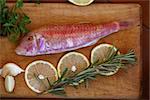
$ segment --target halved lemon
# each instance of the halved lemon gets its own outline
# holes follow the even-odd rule
[[[66,54],[60,59],[60,60],[58,64],[57,69],[59,77],[61,76],[65,68],[68,68],[68,70],[65,76],[66,77],[70,77],[82,71],[88,67],[89,66],[89,62],[87,58],[87,57],[80,53],[76,52],[71,52]]]
[[[85,6],[90,4],[95,0],[67,0],[70,2],[76,5],[81,6]]]
[[[50,87],[50,83],[51,84],[58,79],[57,71],[55,67],[50,63],[46,61],[40,60],[36,60],[38,61],[35,61],[29,64],[26,69],[25,72],[25,80],[28,87],[35,92],[40,93],[49,88]]]
[[[91,63],[96,63],[94,62],[102,63],[107,61],[117,50],[117,48],[112,45],[108,44],[101,44],[99,45],[94,48],[93,49],[91,53]],[[105,71],[101,72],[101,75],[109,76],[114,74],[118,71],[119,67],[120,66],[113,67],[114,70],[112,72],[111,70],[109,71]],[[119,52],[116,54],[121,54]]]

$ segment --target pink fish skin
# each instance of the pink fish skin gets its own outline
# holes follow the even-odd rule
[[[127,28],[129,23],[127,22],[118,22],[114,21],[114,22],[103,24],[75,24],[57,25],[51,25],[43,27],[40,28],[29,33],[23,38],[21,42],[15,50],[18,55],[31,56],[41,55],[46,54],[50,54],[59,53],[67,51],[79,49],[80,48],[89,46],[96,43],[99,39],[108,35],[112,33],[117,32],[122,29]]]

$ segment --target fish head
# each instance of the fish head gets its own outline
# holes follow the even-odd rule
[[[37,40],[38,41],[39,38],[40,40],[40,35],[39,35],[35,33],[31,33],[30,35],[30,33],[24,37],[21,41],[19,45],[17,47],[15,51],[18,55],[33,56],[37,54],[39,50],[38,44]]]

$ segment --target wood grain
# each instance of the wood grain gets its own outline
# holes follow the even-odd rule
[[[139,98],[141,92],[140,88],[141,74],[141,57],[140,38],[141,34],[140,33],[140,6],[136,4],[94,4],[90,6],[82,7],[78,7],[73,5],[62,3],[45,4],[43,3],[38,6],[34,4],[25,4],[24,11],[31,17],[32,23],[27,27],[31,30],[35,29],[47,24],[55,24],[78,23],[101,23],[110,22],[116,20],[116,21],[131,20],[135,20],[134,24],[131,28],[113,34],[105,38],[101,39],[98,43],[94,45],[89,47],[75,50],[84,54],[89,58],[91,49],[100,43],[104,42],[113,44],[120,49],[120,52],[125,53],[130,49],[134,49],[136,53],[137,57],[137,62],[134,66],[130,66],[128,70],[122,69],[116,74],[110,77],[104,77],[100,76],[94,81],[90,81],[89,88],[84,88],[84,84],[80,85],[78,89],[75,89],[69,86],[66,89],[67,95],[72,98],[76,97],[85,98]],[[33,57],[25,57],[16,55],[14,50],[17,46],[11,43],[5,38],[0,37],[0,66],[1,66],[8,62],[14,62],[20,65],[24,70],[27,65],[31,62],[35,60],[40,59],[46,60],[52,63],[56,66],[61,56],[63,56],[65,53],[56,54]],[[0,92],[2,95],[2,97],[40,97],[49,98],[54,97],[50,94],[46,95],[38,95],[30,90],[25,83],[24,78],[24,73],[23,73],[15,77],[16,82],[16,86],[14,92],[10,94],[6,93],[4,86],[4,79],[0,76]]]
[[[144,2],[149,0],[94,0],[94,2],[99,2],[104,3],[108,2],[111,3],[109,2],[114,3],[115,1],[115,3],[119,2],[124,3],[130,3],[128,2],[132,3],[139,2]],[[40,0],[40,2],[42,2],[46,3],[44,2],[52,3],[56,2],[54,3],[62,2],[60,3],[64,2],[68,2],[68,0]],[[36,2],[36,0],[22,0],[25,2]],[[7,0],[7,2],[16,2],[16,0]]]

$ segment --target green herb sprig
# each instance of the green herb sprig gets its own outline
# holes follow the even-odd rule
[[[110,52],[106,61],[100,63],[99,61],[94,62],[96,63],[91,63],[91,65],[89,67],[77,74],[72,77],[64,77],[66,73],[68,70],[69,69],[65,68],[61,76],[62,77],[58,77],[60,78],[52,84],[51,83],[49,89],[42,92],[41,94],[50,93],[57,95],[67,96],[66,95],[66,93],[64,87],[67,85],[73,85],[75,87],[77,86],[84,81],[84,82],[88,82],[88,80],[93,80],[95,79],[97,75],[104,75],[104,73],[107,73],[114,72],[120,68],[122,68],[126,67],[126,65],[130,64],[134,64],[136,62],[136,58],[135,54],[133,50],[132,50],[126,54],[122,54],[118,55],[118,51],[114,52],[110,51]]]
[[[14,5],[10,10],[6,4],[6,0],[0,0],[0,4],[1,8],[0,13],[0,23],[1,25],[0,36],[7,36],[9,40],[13,42],[17,42],[18,41],[20,37],[24,36],[25,34],[29,32],[29,31],[26,27],[27,24],[31,23],[31,21],[29,17],[22,11],[23,4],[23,0],[17,0],[15,5]]]

